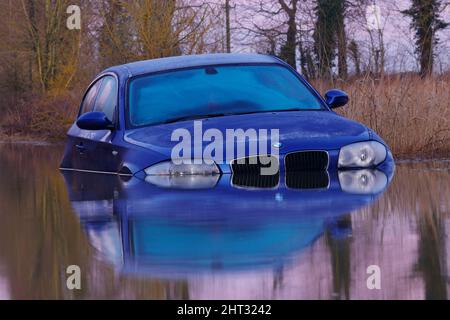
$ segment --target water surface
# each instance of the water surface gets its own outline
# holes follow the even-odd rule
[[[311,190],[286,187],[282,176],[280,183],[265,189],[244,187],[249,180],[233,180],[228,175],[201,190],[165,189],[137,179],[120,179],[114,176],[69,173],[63,174],[57,169],[63,149],[57,146],[3,144],[0,148],[0,297],[4,299],[122,299],[434,299],[448,299],[449,250],[450,162],[414,162],[398,164],[393,180],[386,190],[371,194],[356,194],[341,191],[337,175],[328,175],[328,186]],[[68,290],[66,286],[66,268],[70,265],[79,265],[82,273],[82,290]],[[368,290],[366,268],[371,265],[379,265],[381,272],[381,290]]]

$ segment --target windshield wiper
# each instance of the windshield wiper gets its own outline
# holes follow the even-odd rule
[[[282,112],[293,111],[300,111],[303,109],[297,108],[291,108],[291,109],[269,110],[258,110],[246,112],[242,112],[232,113],[234,112],[226,113],[216,113],[212,114],[194,115],[183,116],[169,119],[163,122],[161,122],[165,124],[183,121],[201,119],[226,116],[237,115],[242,115],[260,113]]]
[[[246,115],[250,114],[267,113],[285,112],[288,111],[300,111],[303,109],[297,108],[292,108],[290,109],[271,110],[259,110],[244,112],[232,113],[228,113],[225,115]]]
[[[197,115],[193,115],[178,117],[169,119],[163,122],[165,124],[177,122],[182,121],[192,120],[208,118],[219,117],[229,115],[231,114],[223,113],[216,113],[214,114],[209,114]]]

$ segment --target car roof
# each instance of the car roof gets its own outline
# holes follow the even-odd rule
[[[284,64],[283,62],[274,56],[258,54],[204,54],[200,55],[191,55],[170,57],[148,60],[138,61],[111,67],[101,73],[110,72],[127,75],[129,77],[142,74],[155,72],[166,71],[176,69],[211,65],[230,64],[243,64],[266,63],[275,63]]]

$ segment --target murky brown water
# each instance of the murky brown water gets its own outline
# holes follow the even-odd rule
[[[97,298],[120,299],[359,299],[447,299],[450,288],[449,276],[450,242],[450,162],[404,163],[397,166],[393,181],[384,194],[369,205],[333,218],[334,225],[345,225],[337,232],[321,225],[329,225],[329,218],[321,220],[313,215],[295,217],[286,205],[292,202],[292,196],[275,193],[272,201],[291,213],[283,215],[282,208],[278,217],[265,217],[267,223],[263,227],[250,199],[243,197],[239,209],[250,213],[241,221],[224,221],[217,217],[198,216],[187,206],[185,215],[150,217],[141,214],[129,220],[126,230],[123,227],[124,219],[107,214],[107,220],[102,217],[93,222],[91,215],[98,216],[109,210],[120,213],[139,211],[139,202],[113,202],[117,196],[115,188],[110,198],[89,199],[71,203],[65,181],[58,168],[62,148],[49,146],[0,145],[0,299],[92,299]],[[282,252],[273,249],[262,251],[259,245],[272,238],[279,239],[289,233],[292,240],[292,224],[305,235],[295,240],[300,245],[283,248]],[[233,237],[225,237],[232,227],[233,232],[253,245],[238,258],[247,258],[245,265],[230,266],[225,257],[233,256]],[[68,290],[66,284],[66,267],[77,264],[82,270],[82,290]],[[366,283],[367,277],[366,268],[370,265],[379,265],[381,272],[381,290],[368,290]],[[137,235],[129,235],[135,248],[114,252],[115,235],[123,240],[125,231],[134,230]],[[207,256],[217,256],[213,262],[204,260],[195,245],[210,239],[215,250]],[[158,195],[158,201],[179,201],[168,191]],[[138,259],[140,250],[146,254],[146,261]],[[189,265],[188,271],[179,272],[179,266]],[[256,231],[251,227],[257,219],[260,223]],[[76,208],[89,215],[89,219],[80,215]],[[204,200],[205,209],[215,204]],[[140,232],[147,232],[146,236],[139,238]],[[119,233],[115,228],[119,219]],[[158,246],[164,249],[155,253]],[[99,182],[96,190],[103,188]]]

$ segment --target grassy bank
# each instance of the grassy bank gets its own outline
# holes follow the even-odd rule
[[[63,140],[69,127],[73,122],[78,111],[80,101],[81,93],[75,92],[66,92],[62,93],[43,96],[39,95],[24,96],[11,103],[11,105],[6,109],[4,117],[0,122],[0,140],[7,141],[34,141],[38,140],[45,141],[52,141]]]
[[[322,94],[332,87],[340,88],[348,92],[350,99],[349,105],[337,111],[348,117],[364,123],[376,131],[388,144],[397,158],[427,157],[450,157],[450,76],[422,79],[418,76],[408,75],[406,76],[392,76],[381,79],[374,79],[370,77],[343,82],[328,83],[323,81],[315,81],[314,85]],[[0,140],[60,140],[64,139],[66,131],[75,118],[81,93],[70,92],[63,94],[45,97],[34,96],[22,99],[7,110],[1,122]]]

